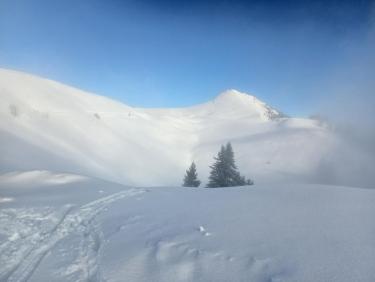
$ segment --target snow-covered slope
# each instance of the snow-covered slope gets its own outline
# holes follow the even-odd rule
[[[192,107],[177,109],[143,109],[130,107],[103,97],[81,91],[55,82],[8,70],[0,70],[0,281],[246,281],[259,282],[272,281],[371,282],[375,280],[375,244],[374,237],[375,190],[311,184],[285,184],[289,182],[331,182],[333,173],[326,161],[339,143],[348,144],[316,120],[287,118],[255,97],[229,89],[212,101]],[[179,184],[188,165],[195,159],[201,179],[206,180],[209,166],[220,145],[230,140],[235,150],[237,163],[242,173],[255,179],[255,186],[221,189],[202,189],[169,187],[151,188],[134,188],[123,184],[152,185]]]
[[[321,182],[316,173],[322,161],[337,140],[331,132],[317,121],[306,119],[287,118],[255,97],[233,90],[226,91],[212,101],[193,107],[177,109],[147,109],[135,108],[55,82],[19,72],[0,69],[0,171],[5,172],[17,170],[47,170],[75,173],[127,184],[146,185],[179,185],[185,170],[193,159],[197,164],[199,176],[205,183],[208,173],[208,167],[221,144],[231,141],[235,150],[237,163],[242,173],[253,179],[258,183],[280,181]]]
[[[375,190],[317,185],[260,185],[223,189],[201,189],[172,187],[140,189],[126,187],[104,181],[40,171],[6,175],[7,182],[0,181],[0,281],[122,281],[143,282],[238,281],[263,282],[267,281],[290,282],[370,282],[375,281],[375,242],[374,238]],[[29,184],[25,179],[33,179],[33,185]]]

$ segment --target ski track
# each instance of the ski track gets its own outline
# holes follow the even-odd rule
[[[32,275],[42,260],[54,247],[59,242],[71,234],[79,234],[81,238],[78,257],[70,268],[72,273],[79,272],[79,277],[75,281],[102,281],[98,265],[98,254],[101,245],[102,239],[93,222],[96,216],[103,211],[113,202],[128,197],[134,196],[144,192],[142,189],[131,189],[123,191],[101,198],[86,204],[75,210],[72,205],[65,205],[61,210],[56,212],[49,208],[33,209],[7,209],[0,212],[0,225],[5,227],[5,232],[9,236],[7,241],[0,245],[0,281],[17,282],[27,281]]]

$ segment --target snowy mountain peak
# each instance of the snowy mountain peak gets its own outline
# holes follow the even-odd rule
[[[229,89],[219,94],[212,102],[218,107],[231,111],[235,111],[239,114],[246,115],[252,115],[266,121],[271,120],[285,116],[282,113],[271,107],[254,96],[234,89]]]
[[[217,98],[226,98],[230,97],[235,98],[244,97],[246,98],[253,97],[252,95],[245,93],[239,91],[235,89],[227,89],[219,94]]]
[[[249,177],[253,177],[258,181],[288,177],[312,171],[311,167],[300,161],[316,158],[319,162],[319,157],[325,153],[322,144],[330,136],[319,131],[315,121],[289,118],[281,121],[271,121],[283,115],[255,97],[235,90],[227,90],[211,101],[192,107],[168,109],[154,109],[134,108],[110,99],[67,86],[60,83],[23,73],[0,69],[0,161],[0,172],[32,170],[44,171],[45,170],[90,176],[129,185],[170,185],[179,183],[188,165],[194,160],[199,166],[201,180],[207,179],[209,167],[218,148],[227,141],[231,141],[239,154],[238,165],[242,168],[249,168]],[[296,145],[295,138],[302,141]],[[305,129],[296,132],[296,127]],[[284,165],[287,158],[289,165]]]

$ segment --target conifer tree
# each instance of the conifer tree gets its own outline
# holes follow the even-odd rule
[[[227,187],[229,186],[228,163],[227,161],[228,157],[226,153],[226,149],[222,144],[221,149],[216,157],[214,157],[215,161],[213,165],[210,166],[211,170],[207,187],[213,188],[218,187]]]
[[[185,187],[198,187],[201,183],[201,182],[198,178],[198,176],[196,170],[196,166],[194,162],[193,161],[191,165],[189,168],[186,172],[183,185]]]
[[[234,154],[232,146],[229,141],[225,146],[221,146],[221,149],[216,157],[214,157],[215,161],[213,165],[210,166],[211,170],[207,187],[211,188],[220,187],[226,187],[247,185],[251,185],[254,183],[250,179],[246,180],[244,176],[241,176],[237,169],[234,158]]]

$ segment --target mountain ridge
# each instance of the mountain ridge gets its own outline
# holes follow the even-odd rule
[[[163,109],[152,109],[131,107],[111,99],[87,92],[56,82],[17,72],[1,69],[0,74],[0,95],[3,102],[0,106],[0,136],[2,143],[0,150],[0,172],[8,172],[14,170],[49,170],[86,175],[131,185],[179,185],[185,169],[193,159],[197,163],[199,175],[203,181],[207,178],[209,165],[221,144],[231,141],[234,147],[238,166],[245,175],[259,182],[268,181],[298,181],[307,182],[315,179],[315,171],[328,150],[335,143],[335,138],[329,130],[313,120],[284,117],[278,112],[253,96],[234,90],[224,91],[212,101],[191,107]]]
[[[213,99],[205,102],[190,106],[183,107],[157,108],[146,108],[134,106],[130,106],[125,103],[113,99],[108,97],[99,95],[94,93],[81,90],[78,88],[60,83],[49,79],[18,71],[4,69],[0,68],[0,75],[4,80],[4,75],[7,81],[11,81],[17,79],[22,79],[27,84],[34,84],[35,80],[45,84],[53,88],[64,88],[65,92],[72,93],[78,93],[77,98],[81,99],[85,98],[86,99],[90,97],[91,100],[97,100],[97,109],[92,108],[87,110],[94,112],[95,111],[100,111],[100,104],[116,103],[120,108],[125,107],[127,111],[130,108],[134,110],[148,111],[159,110],[168,110],[172,111],[177,110],[183,110],[188,111],[209,104],[214,104],[218,106],[225,104],[232,105],[232,108],[240,106],[245,110],[244,105],[252,106],[258,111],[260,116],[264,118],[268,116],[272,118],[285,117],[281,112],[263,102],[255,96],[233,89],[226,90],[220,93]],[[40,105],[36,105],[34,106],[40,110]],[[45,96],[42,98],[51,99],[51,97]],[[58,99],[58,103],[62,103],[62,99]],[[2,92],[6,91],[3,85]],[[32,104],[32,100],[27,102]],[[49,96],[54,94],[52,91]],[[86,97],[81,97],[83,95]]]

